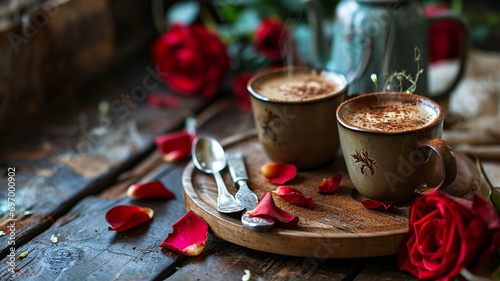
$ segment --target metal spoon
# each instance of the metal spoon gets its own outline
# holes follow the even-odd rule
[[[192,158],[195,165],[200,171],[214,175],[218,189],[217,206],[217,210],[222,213],[230,213],[242,211],[245,208],[239,203],[235,199],[228,191],[222,178],[219,172],[224,169],[227,163],[226,155],[222,147],[217,140],[210,137],[199,137],[195,142],[192,149]]]

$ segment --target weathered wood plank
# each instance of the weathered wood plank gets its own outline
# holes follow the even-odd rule
[[[13,275],[8,272],[9,266],[4,263],[0,269],[0,279],[9,277],[30,280],[76,280],[84,278],[98,280],[106,280],[116,278],[122,280],[139,280],[160,279],[168,276],[188,258],[158,246],[172,230],[171,225],[185,214],[182,198],[182,190],[181,175],[188,160],[175,164],[162,164],[158,152],[154,152],[133,169],[120,175],[116,184],[100,194],[98,198],[91,197],[81,202],[68,213],[59,219],[46,231],[16,250],[17,255],[25,251],[31,252],[27,257],[16,262],[18,271]],[[103,216],[110,207],[120,204],[134,204],[153,208],[155,212],[153,220],[140,227],[121,233],[107,231],[108,225]],[[213,130],[207,124],[200,129],[200,134],[211,134],[219,138],[227,137],[230,133],[254,127],[249,114],[239,112],[235,109],[226,106],[234,107],[234,100],[209,107],[204,115],[208,119],[214,118],[225,130]],[[172,190],[176,193],[177,198],[166,200],[131,200],[125,196],[126,188],[132,183],[152,178],[160,178]],[[50,237],[54,234],[60,239],[56,245],[50,242]],[[249,121],[243,123],[240,117]],[[58,262],[48,256],[55,256]]]
[[[383,281],[387,280],[396,281],[408,281],[419,280],[407,272],[399,270],[395,256],[386,257],[375,259],[370,259],[367,266],[356,277],[353,281]]]
[[[357,260],[344,259],[346,260],[325,259],[321,258],[321,253],[318,253],[318,258],[301,258],[269,254],[240,247],[224,241],[213,236],[210,236],[205,249],[201,254],[170,276],[167,280],[240,280],[244,274],[244,270],[250,270],[252,276],[252,280],[352,280],[365,264]]]
[[[0,269],[0,280],[11,278],[26,280],[80,280],[84,279],[93,280],[152,280],[168,273],[168,269],[178,266],[188,258],[158,246],[172,230],[172,224],[185,214],[182,199],[181,176],[183,169],[182,165],[171,165],[161,170],[154,178],[161,178],[176,195],[176,199],[133,200],[127,197],[119,199],[105,199],[94,197],[90,197],[82,201],[67,214],[58,220],[46,231],[16,250],[17,255],[25,251],[29,251],[28,256],[21,260],[16,261],[17,272],[13,274],[8,271],[11,265],[5,264],[6,258],[2,261]],[[105,214],[107,210],[114,206],[123,204],[127,205],[132,204],[153,209],[155,213],[151,221],[137,227],[121,233],[107,230],[109,225],[105,220]],[[59,238],[56,244],[52,243],[50,239],[53,234]]]
[[[85,89],[81,98],[69,103],[70,99],[61,98],[60,103],[49,109],[46,117],[26,128],[13,133],[7,138],[2,138],[0,149],[2,172],[0,180],[0,229],[8,234],[7,184],[6,167],[16,167],[16,211],[16,244],[20,246],[48,227],[56,219],[65,213],[85,196],[97,193],[110,185],[119,173],[131,167],[153,149],[153,136],[166,131],[181,127],[186,116],[201,109],[208,101],[199,98],[179,96],[179,107],[165,109],[151,109],[145,102],[147,91],[144,87],[161,92],[166,92],[160,81],[155,79],[154,70],[148,58],[143,57],[133,61],[129,61],[116,71],[92,86]],[[7,236],[0,237],[0,257],[7,255]]]

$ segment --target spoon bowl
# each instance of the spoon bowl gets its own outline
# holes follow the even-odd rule
[[[220,173],[227,165],[227,159],[224,150],[218,141],[210,137],[198,137],[195,142],[192,148],[192,157],[194,165],[202,172],[214,175],[218,189],[217,204],[217,210],[222,213],[232,213],[242,211],[244,208],[228,191]]]
[[[194,164],[200,171],[211,174],[215,172],[219,172],[224,169],[227,163],[227,159],[224,151],[222,147],[215,139],[207,137],[199,137],[195,142],[192,155]]]

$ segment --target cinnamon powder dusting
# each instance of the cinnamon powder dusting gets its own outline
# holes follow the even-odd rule
[[[397,101],[393,101],[391,102],[380,102],[373,104],[361,104],[347,110],[345,116],[348,122],[353,125],[364,129],[381,131],[386,132],[396,132],[412,130],[423,127],[431,123],[436,118],[436,114],[430,109],[416,103],[405,103]]]
[[[310,78],[303,81],[299,81],[287,83],[282,84],[277,90],[281,92],[284,96],[294,96],[303,100],[308,99],[312,99],[332,92],[336,89],[332,84],[318,79]]]
[[[337,93],[341,86],[336,80],[323,75],[299,73],[288,76],[271,77],[255,83],[253,87],[259,94],[272,100],[279,101],[307,101],[320,99]]]

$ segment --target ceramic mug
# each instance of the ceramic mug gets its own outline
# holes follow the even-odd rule
[[[258,133],[259,140],[269,158],[276,162],[295,165],[299,169],[309,169],[318,167],[332,161],[337,153],[339,146],[339,140],[335,114],[337,108],[347,97],[348,84],[344,75],[334,72],[304,67],[283,67],[260,72],[250,80],[247,87],[251,95],[252,110]],[[287,77],[294,82],[293,75],[311,74],[315,76],[321,76],[336,85],[335,90],[326,96],[310,100],[298,100],[280,101],[262,95],[262,86],[265,81]]]
[[[433,101],[425,97],[403,93],[374,93],[355,97],[341,104],[337,110],[338,127],[341,145],[348,172],[355,189],[362,195],[370,199],[388,203],[407,202],[419,194],[431,192],[434,188],[429,186],[435,174],[438,162],[442,165],[444,175],[442,180],[435,189],[445,187],[455,181],[457,166],[453,151],[445,141],[441,139],[443,124],[443,113],[441,107]],[[405,129],[394,131],[386,130],[368,129],[353,125],[354,121],[349,123],[349,116],[362,109],[361,105],[375,105],[379,100],[400,102],[425,108],[429,114],[427,123],[412,129]],[[439,157],[431,157],[431,152],[435,153]]]

